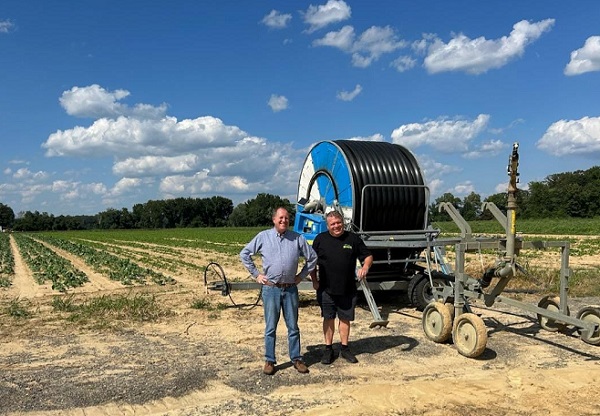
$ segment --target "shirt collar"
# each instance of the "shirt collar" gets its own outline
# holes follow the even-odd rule
[[[274,226],[273,229],[272,229],[275,235],[276,236],[280,238],[283,238],[285,235],[289,230],[285,230],[284,232],[280,234]]]

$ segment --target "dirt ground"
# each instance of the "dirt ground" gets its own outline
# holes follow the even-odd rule
[[[339,358],[330,366],[320,364],[323,342],[319,312],[313,291],[301,291],[300,325],[303,351],[310,374],[298,374],[288,362],[285,326],[280,322],[277,347],[278,367],[275,376],[263,376],[263,326],[261,305],[251,307],[257,299],[257,291],[238,291],[231,294],[238,307],[217,292],[206,293],[200,276],[182,272],[176,285],[126,288],[88,269],[80,260],[61,253],[89,275],[91,282],[73,291],[78,297],[114,293],[152,293],[170,315],[148,323],[126,322],[100,329],[69,322],[50,307],[54,293],[48,285],[36,285],[30,272],[16,251],[16,275],[10,288],[0,290],[0,300],[4,306],[15,298],[27,301],[34,312],[31,319],[17,319],[3,316],[0,322],[0,415],[164,415],[175,416],[210,415],[336,415],[354,416],[379,415],[478,415],[600,415],[600,347],[584,343],[572,328],[563,333],[545,331],[539,327],[536,317],[521,310],[500,305],[489,308],[475,303],[473,310],[483,318],[489,335],[485,352],[475,360],[461,356],[452,343],[435,344],[423,332],[420,313],[410,306],[403,295],[387,293],[375,296],[388,327],[370,328],[372,317],[364,301],[357,310],[357,319],[352,327],[351,346],[360,362],[352,365]],[[236,259],[218,258],[208,253],[187,253],[186,260],[204,264],[218,260],[228,277],[246,275]],[[572,316],[583,306],[600,304],[600,299],[568,299]],[[194,300],[207,298],[212,305],[224,304],[228,307],[192,308]],[[543,294],[525,300],[536,303]]]

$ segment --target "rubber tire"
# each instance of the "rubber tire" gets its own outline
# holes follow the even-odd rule
[[[577,319],[583,320],[585,322],[593,322],[597,324],[600,324],[600,308],[591,306],[589,306],[580,310],[577,315]],[[587,343],[593,345],[600,345],[600,326],[599,326],[594,333],[587,336],[583,335],[583,331],[578,327],[578,331],[580,335],[582,340]]]
[[[455,311],[454,302],[452,299],[452,302],[448,301],[446,301],[444,305],[445,305],[449,312],[452,320],[454,320],[455,315]]]
[[[454,344],[460,354],[471,359],[477,357],[483,353],[486,347],[487,341],[487,330],[483,321],[478,315],[471,313],[464,313],[455,318],[452,332]]]
[[[542,328],[550,332],[558,332],[556,331],[564,332],[568,326],[566,324],[557,322],[553,320],[538,314],[537,316],[538,322]],[[551,295],[547,295],[540,300],[537,306],[541,308],[549,310],[555,312],[560,312],[560,298],[556,296]],[[567,309],[567,316],[570,315],[568,308]]]
[[[411,302],[416,308],[417,310],[422,311],[426,308],[429,303],[435,300],[432,296],[431,291],[431,287],[428,276],[424,275],[415,275],[415,276],[409,285],[409,298]],[[446,281],[441,278],[433,277],[433,283],[438,282],[445,285]]]
[[[442,343],[447,341],[452,335],[452,318],[446,304],[439,302],[430,302],[423,311],[422,320],[422,325],[426,336],[431,340],[437,343]]]

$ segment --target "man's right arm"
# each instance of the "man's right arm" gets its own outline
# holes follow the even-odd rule
[[[252,258],[253,255],[257,253],[260,250],[259,237],[257,234],[241,251],[240,254],[240,258],[243,265],[256,280],[260,273],[255,264]]]

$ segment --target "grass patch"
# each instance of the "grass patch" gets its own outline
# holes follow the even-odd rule
[[[5,312],[7,315],[17,319],[24,319],[31,318],[32,314],[29,309],[30,304],[29,301],[17,298],[11,300],[5,310]]]
[[[54,311],[67,312],[74,312],[77,310],[77,306],[74,301],[74,295],[70,295],[62,296],[54,296],[52,300],[52,306]]]
[[[572,274],[569,280],[569,293],[573,296],[590,296],[595,297],[600,296],[600,280],[598,277],[600,274],[600,269],[594,268],[590,269],[579,269],[573,270]]]
[[[53,298],[52,304],[54,311],[69,313],[68,320],[74,322],[86,324],[92,324],[97,327],[103,327],[123,321],[132,321],[139,322],[154,321],[163,316],[170,315],[169,311],[161,307],[154,295],[144,294],[136,294],[134,295],[105,295],[98,297],[83,300],[81,303],[76,303],[73,295],[65,296],[57,296]]]
[[[10,278],[4,276],[0,276],[0,287],[5,288],[10,287],[12,283]]]
[[[600,235],[600,218],[563,218],[541,219],[523,219],[517,218],[516,224],[517,232],[528,234],[559,235],[586,235],[591,236]],[[484,221],[481,220],[468,222],[474,234],[494,234],[504,234],[504,230],[500,224],[494,220]],[[439,228],[444,233],[456,233],[460,232],[458,227],[453,221],[441,221],[432,223],[434,228]]]
[[[205,310],[214,312],[215,311],[221,311],[227,308],[229,306],[226,304],[221,302],[214,304],[207,298],[196,298],[192,301],[191,308],[201,310]]]

